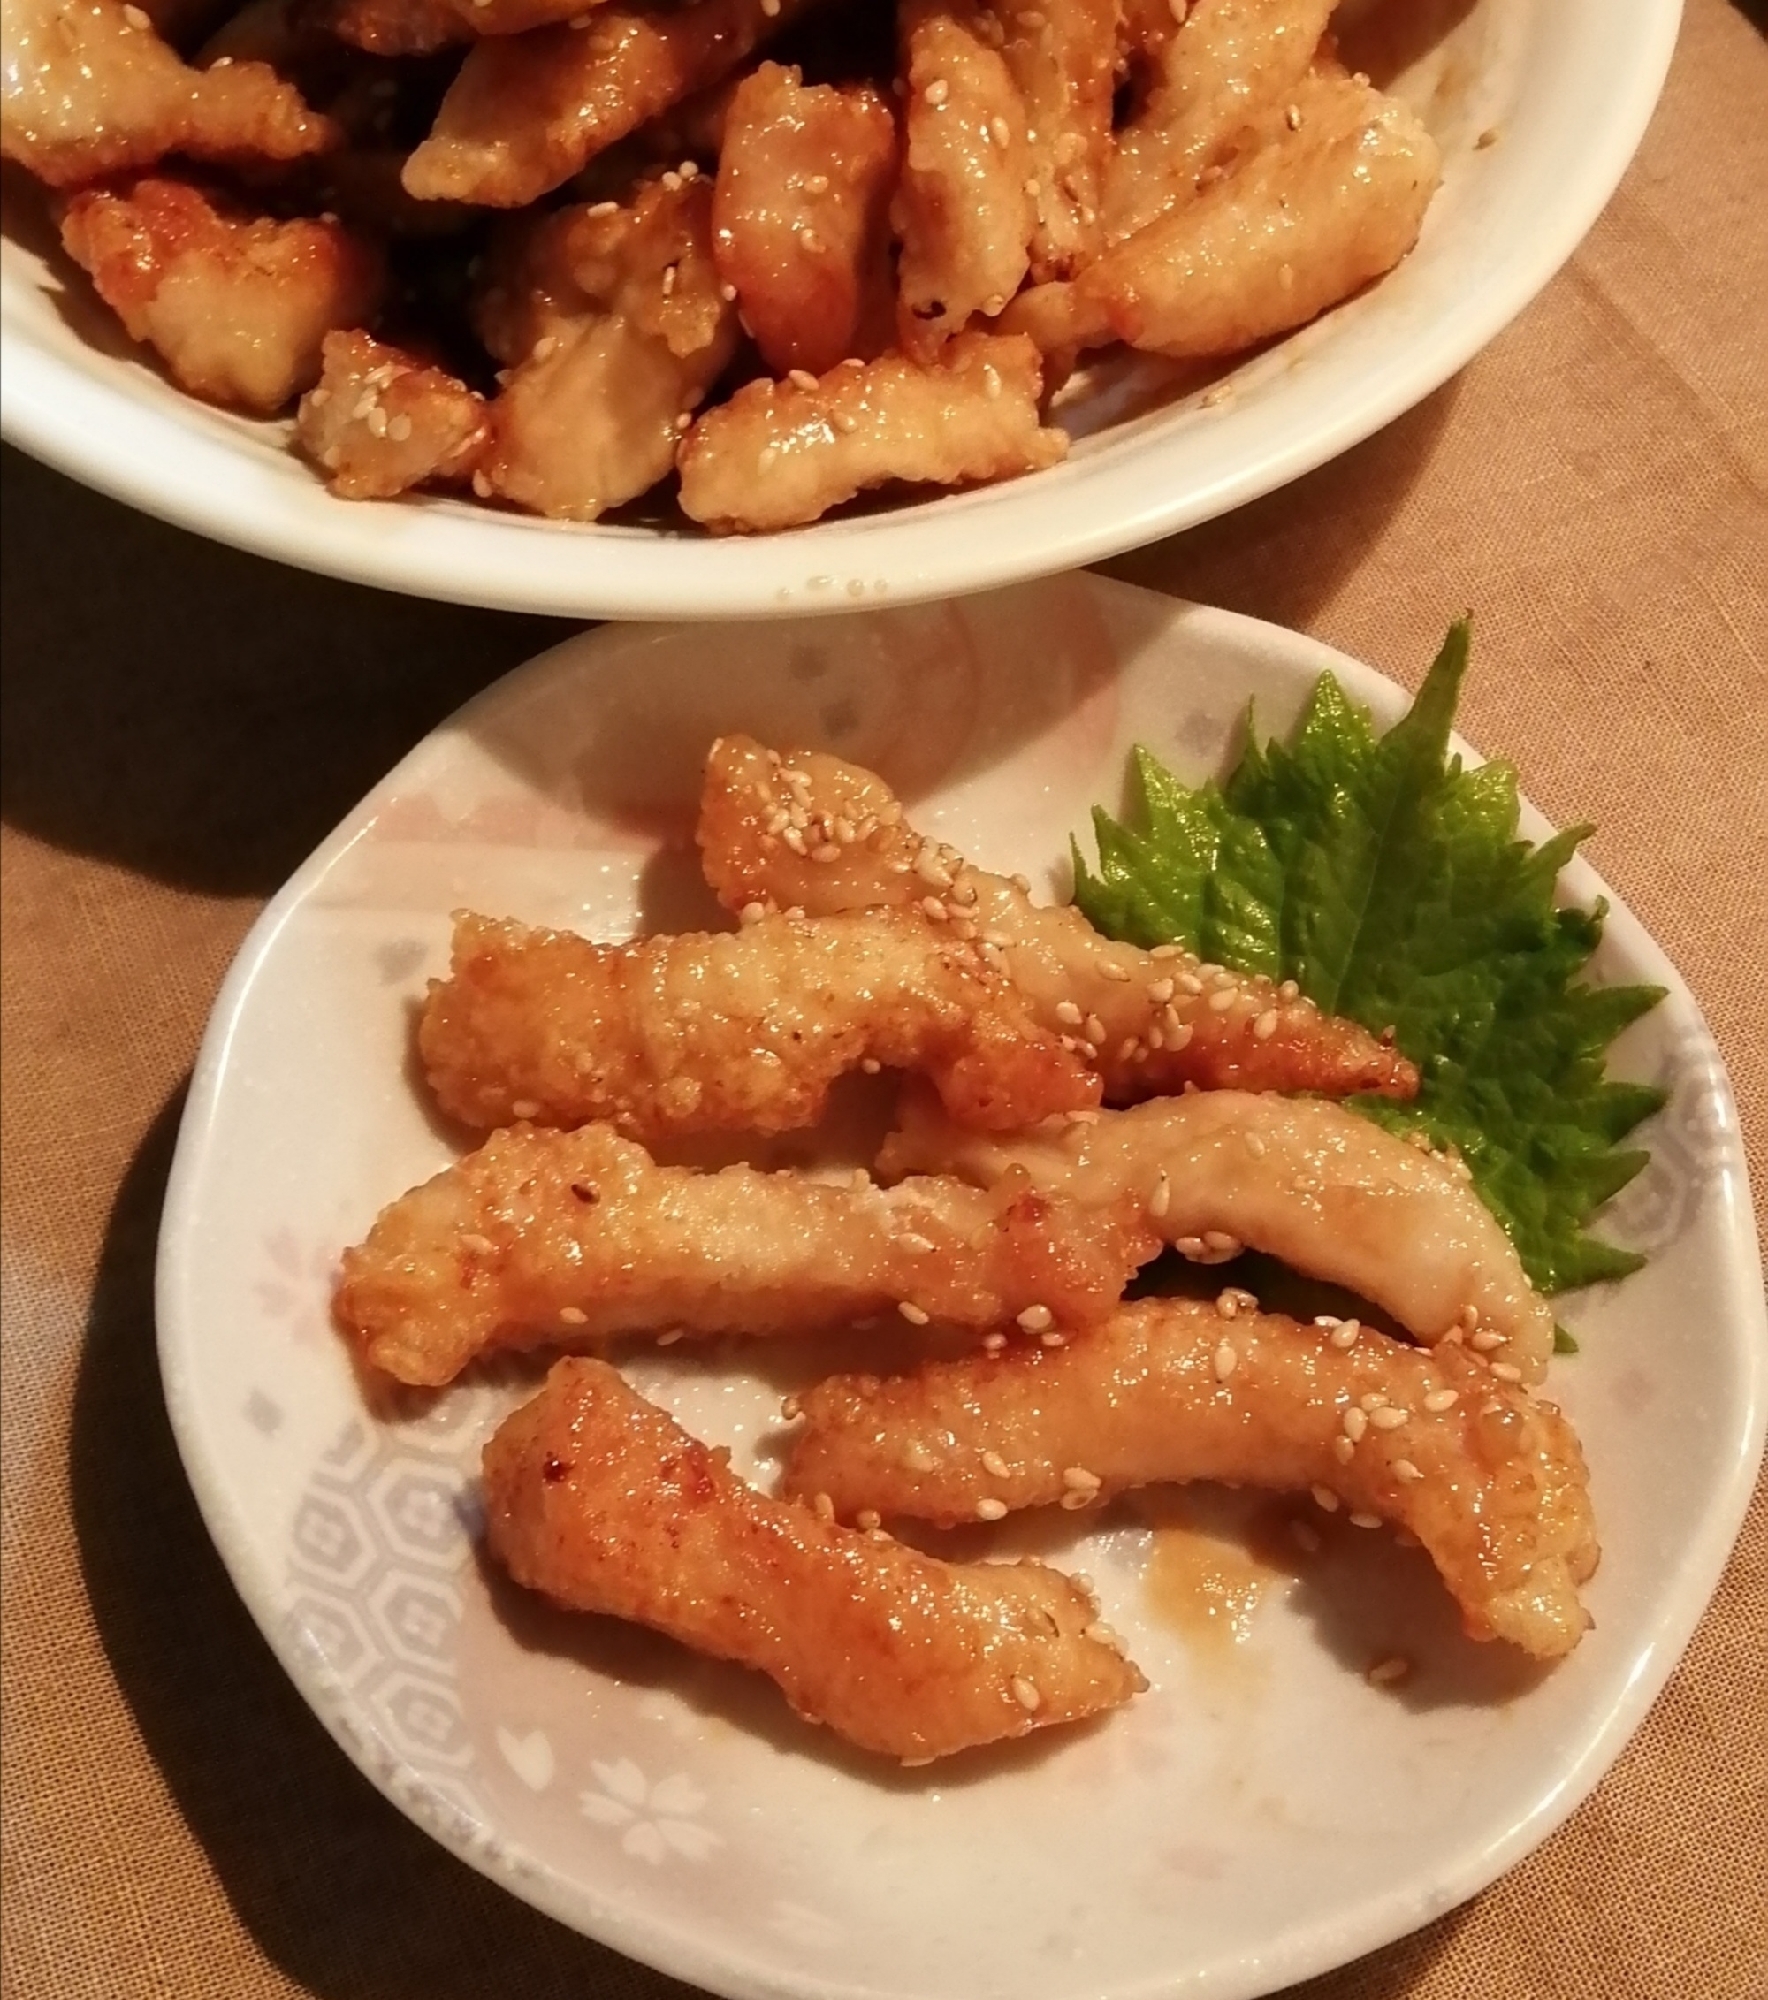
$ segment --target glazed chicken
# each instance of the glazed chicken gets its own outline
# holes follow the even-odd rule
[[[868,1750],[915,1764],[1117,1708],[1145,1687],[1081,1584],[1034,1562],[964,1566],[941,1562],[880,1534],[847,1530],[810,1508],[765,1498],[730,1472],[725,1455],[692,1439],[602,1362],[580,1358],[557,1363],[540,1394],[503,1423],[484,1451],[488,1549],[514,1578],[568,1609],[605,1613],[651,1626],[701,1651],[763,1671],[778,1684],[797,1713]]]

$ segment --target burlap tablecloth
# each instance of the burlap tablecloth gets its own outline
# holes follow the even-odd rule
[[[555,1926],[446,1856],[357,1778],[285,1681],[232,1593],[184,1482],[158,1392],[150,1293],[154,1234],[186,1074],[219,976],[263,899],[379,773],[459,699],[556,636],[544,623],[401,601],[280,570],[156,526],[11,455],[5,463],[4,1168],[4,1991],[18,2000],[307,1995],[315,2000],[650,1999],[684,1990]],[[1550,816],[1600,822],[1589,853],[1687,974],[1725,1050],[1743,1110],[1759,1207],[1768,1178],[1768,238],[1768,45],[1725,0],[1693,0],[1669,92],[1625,188],[1566,273],[1459,381],[1339,463],[1230,519],[1115,564],[1120,575],[1299,626],[1415,680],[1453,609],[1477,606],[1484,646],[1465,721],[1476,741],[1514,756]],[[1763,2000],[1768,1994],[1768,1506],[1762,1494],[1689,1655],[1615,1771],[1561,1833],[1496,1888],[1416,1936],[1306,1988],[1308,2000]]]

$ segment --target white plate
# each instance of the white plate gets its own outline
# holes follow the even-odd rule
[[[1154,400],[1149,370],[1115,370],[1061,412],[1081,441],[1064,465],[1023,481],[841,519],[789,535],[728,541],[627,526],[570,527],[440,499],[355,504],[333,498],[285,448],[287,424],[252,423],[197,404],[168,385],[38,245],[13,217],[0,253],[0,324],[6,348],[0,415],[7,436],[76,477],[146,510],[263,555],[364,582],[448,600],[575,616],[698,618],[771,615],[938,598],[1076,567],[1210,518],[1289,481],[1372,433],[1438,387],[1513,318],[1570,255],[1615,187],[1654,105],[1675,37],[1681,0],[1377,0],[1405,19],[1442,25],[1434,45],[1402,71],[1397,87],[1418,105],[1445,152],[1445,180],[1415,254],[1371,292],[1237,369],[1228,402]]]
[[[419,747],[344,824],[265,911],[227,981],[205,1042],[180,1140],[162,1235],[158,1309],[165,1392],[192,1484],[236,1583],[297,1685],[367,1775],[447,1846],[557,1918],[721,1994],[1028,2000],[1259,1994],[1376,1946],[1470,1895],[1545,1836],[1595,1783],[1660,1689],[1721,1572],[1760,1454],[1768,1335],[1736,1116],[1714,1045],[1677,976],[1621,905],[1612,907],[1599,977],[1662,982],[1671,995],[1616,1051],[1619,1072],[1665,1084],[1670,1104],[1646,1131],[1653,1164],[1612,1207],[1606,1233],[1653,1253],[1639,1277],[1562,1302],[1584,1351],[1553,1372],[1589,1452],[1606,1556],[1588,1594],[1596,1630],[1551,1674],[1465,1641],[1423,1556],[1323,1521],[1328,1546],[1302,1578],[1269,1581],[1242,1638],[1170,1620],[1172,1575],[1199,1554],[1186,1530],[1152,1531],[1127,1504],[1084,1530],[1066,1515],[1040,1546],[1092,1574],[1153,1689],[1103,1725],[905,1775],[835,1751],[761,1680],[603,1621],[554,1617],[487,1583],[470,1547],[476,1449],[523,1384],[464,1386],[402,1422],[370,1417],[326,1313],[333,1261],[387,1199],[450,1157],[405,1071],[412,1004],[445,961],[449,910],[464,903],[605,935],[692,922],[706,906],[689,838],[698,759],[718,729],[827,743],[888,773],[924,824],[992,865],[1052,882],[1093,801],[1117,802],[1130,743],[1144,740],[1192,777],[1218,769],[1250,697],[1266,729],[1285,729],[1323,668],[1387,720],[1404,706],[1391,682],[1297,635],[1081,576],[955,605],[806,624],[599,630],[499,682]],[[635,1380],[750,1470],[791,1365],[770,1342],[709,1355],[645,1349],[627,1363]],[[1397,1693],[1372,1689],[1361,1670],[1392,1651],[1418,1663]],[[1580,864],[1564,886],[1581,899],[1603,890]]]

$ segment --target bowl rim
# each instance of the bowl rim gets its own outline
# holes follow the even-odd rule
[[[1556,183],[1544,226],[1507,242],[1450,310],[1440,310],[1373,369],[1323,399],[1312,421],[1202,479],[1171,481],[1161,476],[1182,432],[1122,437],[1040,475],[764,537],[698,537],[633,528],[548,522],[431,498],[372,508],[337,500],[316,481],[287,479],[302,468],[258,462],[222,424],[192,424],[186,400],[136,396],[124,371],[97,372],[41,345],[7,313],[6,365],[0,373],[0,435],[51,466],[124,504],[244,551],[348,581],[456,603],[566,617],[722,619],[834,613],[885,603],[910,604],[1011,584],[1115,556],[1231,511],[1321,466],[1405,413],[1457,373],[1540,293],[1590,230],[1627,169],[1662,90],[1680,23],[1683,0],[1632,0],[1633,34],[1618,38],[1599,123],[1585,130],[1571,170]]]

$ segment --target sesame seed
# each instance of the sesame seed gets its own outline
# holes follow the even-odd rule
[[[1259,1015],[1253,1025],[1253,1033],[1256,1039],[1268,1041],[1275,1033],[1280,1019],[1275,1009],[1269,1009]]]
[[[1114,1628],[1102,1621],[1094,1620],[1084,1627],[1082,1637],[1120,1653],[1124,1650],[1124,1641]]]
[[[1059,1349],[1065,1347],[1067,1343],[1067,1336],[1059,1330],[1052,1330],[1043,1333],[1039,1337],[1040,1345],[1047,1349]]]
[[[1004,1351],[1008,1338],[1002,1333],[996,1331],[989,1334],[984,1338],[983,1345],[984,1351],[991,1356],[997,1355]]]
[[[777,460],[778,454],[777,447],[767,446],[760,451],[757,458],[757,471],[761,473],[768,472]]]
[[[1330,1514],[1338,1511],[1340,1503],[1337,1494],[1330,1488],[1322,1484],[1315,1484],[1310,1487],[1311,1496],[1321,1510]]]
[[[1255,1159],[1263,1159],[1266,1155],[1267,1149],[1266,1144],[1262,1137],[1255,1132],[1250,1132],[1245,1135],[1245,1142],[1248,1153]]]
[[[582,1308],[571,1305],[567,1305],[560,1308],[558,1316],[562,1324],[579,1325],[586,1323],[587,1315]]]
[[[818,844],[811,852],[811,858],[814,863],[825,865],[832,864],[840,858],[841,850],[839,844],[832,841],[825,841]]]
[[[662,186],[668,191],[673,192],[679,191],[682,184],[680,174],[676,171],[671,169],[665,171],[660,177]]]
[[[1106,1037],[1106,1030],[1103,1023],[1096,1014],[1088,1013],[1083,1026],[1083,1031],[1087,1039],[1097,1045],[1102,1044]]]
[[[1189,1034],[1187,1024],[1183,1022],[1174,1005],[1169,1001],[1163,1005],[1159,1018],[1161,1029],[1169,1039],[1178,1038],[1175,1046],[1183,1046],[1183,1040]]]
[[[1279,998],[1286,1002],[1292,1002],[1299,997],[1300,988],[1293,979],[1285,979],[1278,988]]]
[[[930,1472],[936,1468],[937,1460],[924,1444],[917,1440],[909,1442],[902,1454],[904,1468],[917,1472]]]
[[[519,1099],[512,1102],[510,1109],[513,1117],[519,1120],[532,1119],[538,1116],[541,1107],[538,1102],[527,1099]]]
[[[1480,1314],[1476,1305],[1470,1303],[1463,1306],[1458,1313],[1458,1321],[1464,1330],[1471,1332],[1478,1326]]]
[[[1067,1026],[1076,1027],[1082,1025],[1083,1017],[1081,1009],[1072,1000],[1064,1000],[1058,1003],[1054,1011],[1056,1019]]]
[[[835,1510],[831,1496],[824,1492],[819,1492],[813,1498],[812,1507],[818,1518],[825,1521],[834,1520]]]
[[[1285,120],[1289,130],[1295,131],[1300,129],[1302,122],[1302,113],[1297,105],[1292,104],[1286,108]]]
[[[1102,976],[1115,982],[1128,982],[1132,977],[1131,971],[1116,960],[1101,959],[1097,968]]]
[[[1004,1480],[1010,1477],[1010,1469],[999,1453],[992,1450],[986,1450],[981,1455],[981,1462],[984,1469],[991,1477]]]
[[[1225,1257],[1239,1254],[1242,1248],[1240,1241],[1230,1233],[1219,1230],[1204,1230],[1202,1240],[1207,1248],[1218,1255]]]
[[[1003,116],[996,115],[990,122],[990,135],[996,145],[1003,149],[1009,145],[1011,138],[1011,130]]]
[[[1228,1341],[1223,1341],[1216,1347],[1213,1358],[1213,1368],[1216,1379],[1225,1382],[1234,1372],[1238,1364],[1239,1357],[1236,1349]]]
[[[1459,1401],[1459,1391],[1449,1388],[1430,1392],[1423,1399],[1423,1408],[1433,1414],[1440,1414],[1452,1408]]]
[[[818,386],[817,378],[807,370],[800,368],[794,368],[789,371],[787,379],[797,388],[807,391],[814,391]]]
[[[1392,1431],[1401,1427],[1409,1421],[1410,1412],[1406,1409],[1392,1406],[1378,1408],[1370,1413],[1370,1423],[1380,1430]]]
[[[738,295],[736,285],[727,282],[720,285],[720,296],[725,303],[733,303]]]
[[[988,1495],[977,1502],[975,1511],[978,1518],[985,1521],[997,1521],[1004,1518],[1009,1510],[1004,1502],[997,1498]]]
[[[592,205],[587,211],[588,218],[604,217],[618,212],[619,205],[615,200],[602,200]]]
[[[1211,1011],[1219,1013],[1226,1012],[1234,1006],[1239,996],[1233,986],[1224,986],[1219,988],[1210,995],[1207,1004]]]
[[[949,917],[948,907],[938,896],[929,896],[921,900],[920,908],[930,921],[946,921]]]
[[[1042,1706],[1042,1697],[1035,1683],[1022,1676],[1015,1676],[1010,1684],[1014,1699],[1029,1713],[1034,1713]]]
[[[1289,1533],[1297,1545],[1307,1554],[1317,1554],[1322,1546],[1321,1537],[1309,1522],[1297,1519],[1289,1522]]]
[[[1100,1476],[1085,1467],[1074,1465],[1064,1469],[1061,1476],[1065,1488],[1071,1491],[1095,1494],[1103,1484]]]
[[[944,79],[938,78],[929,83],[924,92],[924,97],[927,104],[936,109],[944,105],[949,96],[949,85]]]
[[[1411,1671],[1411,1663],[1403,1656],[1392,1656],[1375,1663],[1368,1669],[1366,1678],[1376,1686],[1394,1685],[1408,1677]]]
[[[321,455],[321,463],[328,470],[337,470],[342,464],[343,453],[341,445],[334,443],[325,447]]]
[[[663,296],[667,297],[673,294],[677,276],[677,265],[672,264],[665,266],[662,273],[660,288]]]
[[[1169,1027],[1165,1030],[1164,1045],[1175,1052],[1183,1049],[1192,1041],[1194,1030],[1190,1023],[1181,1023],[1175,1027]]]
[[[387,436],[396,443],[403,443],[411,438],[413,427],[412,420],[409,415],[401,413],[393,417],[388,423]]]
[[[897,1239],[902,1248],[918,1255],[932,1253],[936,1247],[932,1240],[916,1232],[904,1232]]]
[[[1334,1457],[1342,1464],[1349,1464],[1354,1456],[1354,1443],[1349,1437],[1341,1435],[1333,1440]]]
[[[1029,877],[1020,872],[1015,872],[1008,879],[1013,887],[1022,895],[1029,896],[1032,886]]]
[[[1364,1511],[1353,1511],[1347,1517],[1352,1525],[1364,1529],[1374,1529],[1381,1527],[1381,1521],[1378,1515]]]
[[[1228,1288],[1219,1294],[1215,1302],[1216,1311],[1220,1317],[1231,1320],[1237,1316],[1240,1305],[1240,1296],[1234,1288]]]
[[[150,17],[143,9],[131,3],[123,8],[124,18],[132,28],[144,31],[151,26]]]
[[[1401,1458],[1393,1462],[1392,1468],[1395,1478],[1406,1483],[1422,1480],[1423,1474],[1415,1463],[1409,1459]]]
[[[1054,1316],[1050,1308],[1043,1304],[1031,1304],[1017,1315],[1017,1323],[1027,1332],[1041,1332],[1053,1326]]]
[[[1364,1412],[1353,1405],[1344,1412],[1342,1423],[1344,1436],[1353,1444],[1361,1441],[1366,1431],[1368,1421]]]
[[[880,1074],[882,1066],[878,1059],[869,1056],[862,1058],[860,1066],[863,1073],[870,1075]]]
[[[1384,1405],[1388,1399],[1384,1392],[1375,1391],[1362,1394],[1358,1399],[1358,1406],[1366,1413],[1371,1413]]]
[[[1508,1383],[1520,1383],[1523,1378],[1523,1372],[1519,1366],[1505,1362],[1496,1362],[1491,1364],[1491,1372],[1494,1377]]]
[[[1491,1352],[1508,1343],[1505,1336],[1489,1329],[1471,1333],[1468,1344],[1477,1352],[1482,1354]]]

